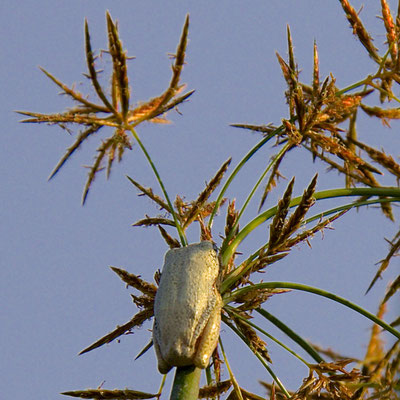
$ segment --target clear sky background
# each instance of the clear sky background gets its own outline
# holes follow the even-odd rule
[[[58,88],[38,70],[39,64],[69,85],[83,82],[82,92],[86,93],[83,29],[84,17],[88,18],[94,50],[106,48],[105,10],[119,21],[121,37],[129,55],[137,57],[128,64],[133,101],[143,101],[161,93],[168,86],[171,62],[166,53],[174,53],[187,12],[191,19],[187,56],[182,81],[197,92],[180,108],[182,115],[170,112],[171,126],[143,125],[137,130],[156,163],[172,198],[179,194],[193,200],[226,158],[233,156],[233,166],[259,139],[258,135],[230,127],[229,123],[278,123],[289,115],[284,97],[285,85],[274,52],[286,57],[286,24],[290,25],[303,81],[311,82],[314,38],[318,43],[322,77],[332,72],[341,88],[377,70],[354,37],[338,1],[304,0],[234,1],[149,1],[55,0],[2,2],[0,6],[0,55],[2,143],[0,147],[0,378],[2,399],[61,399],[59,392],[92,387],[125,388],[156,392],[161,378],[152,349],[136,362],[133,357],[150,341],[150,322],[134,334],[78,358],[77,352],[132,317],[136,310],[124,285],[108,266],[122,267],[152,282],[155,269],[161,268],[167,247],[156,229],[133,228],[131,224],[146,214],[155,215],[158,211],[148,200],[137,196],[137,190],[126,180],[125,174],[160,193],[146,160],[136,146],[113,171],[108,183],[101,174],[96,180],[84,208],[79,205],[87,171],[81,166],[91,164],[99,139],[94,137],[77,152],[50,183],[45,180],[73,138],[57,127],[18,124],[17,109],[50,113],[64,110],[72,102],[58,94]],[[385,276],[366,297],[364,293],[376,271],[375,263],[386,256],[388,248],[383,237],[391,238],[399,226],[385,219],[378,209],[352,211],[334,224],[335,229],[326,231],[323,240],[319,234],[312,241],[312,249],[302,245],[260,277],[265,280],[285,280],[317,286],[348,298],[374,313],[387,281],[398,274],[399,261],[395,259]],[[264,306],[303,336],[323,346],[332,347],[351,357],[363,357],[371,325],[367,320],[341,306],[310,294],[293,293],[272,298]],[[270,376],[225,325],[221,333],[234,372],[243,387],[265,396],[259,380],[271,382]],[[316,171],[320,172],[318,190],[345,186],[342,178],[311,162],[309,155],[298,151],[283,164],[282,173],[289,179],[296,174],[295,194],[299,196]],[[396,158],[400,142],[398,122],[390,129],[363,115],[357,124],[362,141],[385,148]],[[303,365],[267,340],[275,371],[289,389],[296,389],[308,372]],[[275,150],[267,148],[257,154],[229,192],[240,203]],[[379,47],[385,40],[384,28],[378,18],[380,1],[367,1],[361,15]],[[268,236],[262,227],[238,249],[247,254]],[[398,296],[392,302],[385,320],[391,321],[398,313]],[[296,346],[265,322],[264,327],[298,351]],[[223,232],[224,214],[215,222],[214,237]],[[285,180],[267,202],[271,206],[283,192]],[[260,193],[244,220],[255,215]],[[198,230],[189,231],[189,242],[198,242]],[[164,398],[169,398],[170,373]],[[357,9],[362,3],[354,0],[353,4]]]

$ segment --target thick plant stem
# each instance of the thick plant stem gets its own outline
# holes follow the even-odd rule
[[[193,365],[193,366],[182,367],[176,368],[176,371],[172,389],[171,391],[170,400],[195,400],[198,398],[201,370]]]

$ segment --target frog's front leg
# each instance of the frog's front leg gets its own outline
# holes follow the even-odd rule
[[[213,352],[216,347],[219,337],[221,317],[222,299],[218,291],[215,289],[215,297],[216,303],[213,311],[210,315],[209,319],[200,338],[199,337],[198,343],[197,350],[193,361],[195,366],[202,369],[206,368],[208,366],[209,360]]]

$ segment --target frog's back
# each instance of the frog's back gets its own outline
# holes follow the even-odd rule
[[[215,285],[219,272],[219,262],[217,254],[211,242],[201,242],[177,249],[173,249],[167,252],[159,286],[155,300],[154,309],[155,320],[153,333],[161,354],[166,362],[172,365],[182,366],[192,364],[193,356],[196,350],[196,344],[206,325],[211,314],[220,298]]]

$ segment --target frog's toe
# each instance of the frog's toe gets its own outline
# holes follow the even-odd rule
[[[167,374],[172,368],[172,366],[166,363],[162,360],[159,360],[158,363],[158,369],[161,374]]]

